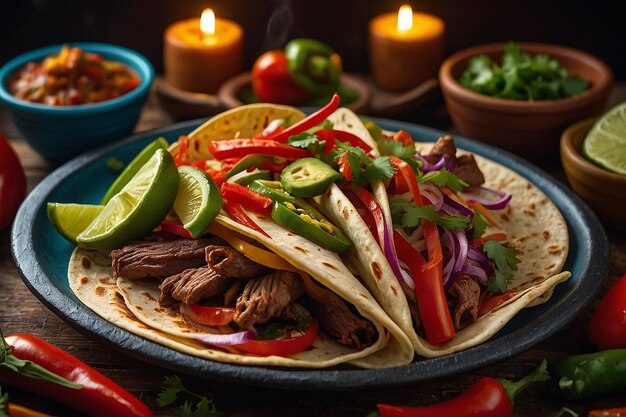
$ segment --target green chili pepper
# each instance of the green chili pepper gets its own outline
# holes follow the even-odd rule
[[[572,356],[554,363],[551,370],[551,388],[556,397],[566,400],[581,400],[593,398],[612,393],[626,393],[626,349],[613,349],[590,354]]]
[[[293,80],[316,97],[327,97],[339,90],[339,82],[341,69],[333,55],[336,55],[334,50],[329,46],[316,40],[307,38],[298,38],[289,41],[285,47],[285,52],[287,59],[289,72]]]

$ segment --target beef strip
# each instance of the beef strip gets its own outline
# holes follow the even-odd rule
[[[481,185],[485,183],[485,179],[483,174],[476,162],[475,158],[473,154],[465,154],[458,157],[456,163],[453,173],[463,180],[471,186],[477,186]]]
[[[276,271],[259,278],[251,279],[246,285],[242,293],[236,303],[236,312],[233,320],[243,329],[249,329],[258,323],[265,323],[273,317],[280,316],[284,309],[303,294],[304,290],[304,285],[300,277],[293,273],[285,271]]]
[[[450,293],[457,298],[456,304],[454,308],[454,324],[456,329],[461,329],[476,321],[478,313],[478,305],[481,291],[480,286],[473,278],[468,275],[462,274],[460,278],[454,283],[450,289]]]
[[[427,161],[432,164],[437,163],[443,155],[446,161],[448,161],[455,157],[457,151],[452,137],[448,135],[447,136],[439,137],[431,149],[429,154],[425,156]]]
[[[359,349],[362,349],[373,344],[377,336],[377,332],[373,324],[368,320],[362,318],[350,310],[345,301],[331,291],[324,289],[318,289],[315,294],[310,294],[313,299],[315,317],[319,320],[322,329],[341,344]],[[324,292],[324,297],[319,295]]]
[[[191,239],[183,239],[167,241],[133,242],[111,252],[112,268],[114,278],[122,276],[127,279],[158,278],[168,277],[190,268],[194,268],[206,265],[205,254],[205,246],[224,243],[221,239],[217,238],[195,240]]]
[[[400,285],[406,297],[410,312],[414,327],[418,330],[421,326],[421,321],[419,313],[419,310],[417,302],[415,290],[410,288],[407,284],[400,280]]]
[[[221,274],[230,277],[242,279],[249,279],[269,273],[269,269],[249,259],[233,248],[226,246],[211,245],[206,247],[206,260],[209,266]]]
[[[211,267],[205,266],[206,267],[188,269],[180,273],[167,278],[159,287],[161,294],[159,301],[160,305],[165,306],[171,305],[178,301],[189,304],[195,303],[205,298],[210,298],[224,293],[229,287],[232,279],[215,271]]]

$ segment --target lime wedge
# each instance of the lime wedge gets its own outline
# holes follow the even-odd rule
[[[49,202],[47,205],[47,213],[50,221],[60,234],[72,243],[77,244],[76,237],[101,213],[104,208],[102,205],[88,205],[69,203],[53,203]]]
[[[583,146],[583,153],[594,163],[609,170],[619,174],[626,175],[626,102],[623,102],[606,113],[596,122],[584,141]]]
[[[109,200],[102,212],[76,238],[79,245],[88,249],[109,250],[122,246],[127,241],[140,238],[154,229],[169,212],[176,196],[179,180],[178,171],[170,154],[165,149],[158,149],[123,188]]]
[[[174,203],[174,210],[186,229],[196,238],[203,234],[203,233],[220,211],[222,203],[222,199],[221,194],[214,180],[205,172],[197,168],[189,166],[180,166],[178,170],[180,181],[177,194]]]
[[[158,149],[166,149],[169,145],[167,141],[164,138],[160,137],[149,144],[131,161],[113,183],[107,191],[101,202],[102,205],[106,205],[110,199],[122,189],[133,177],[139,170]]]

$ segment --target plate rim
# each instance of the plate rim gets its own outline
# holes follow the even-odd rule
[[[568,299],[550,300],[551,321],[549,326],[541,326],[540,316],[505,335],[466,350],[438,358],[418,360],[404,366],[379,369],[318,369],[257,367],[217,362],[192,356],[146,339],[118,327],[99,316],[82,303],[74,301],[53,284],[37,259],[32,240],[35,217],[46,197],[60,182],[89,163],[112,151],[148,137],[162,135],[174,130],[194,127],[207,120],[203,118],[186,121],[135,134],[121,141],[90,151],[71,160],[55,170],[41,181],[30,193],[20,207],[11,230],[11,252],[19,274],[27,287],[43,304],[69,325],[92,340],[144,362],[198,377],[264,387],[304,390],[351,390],[363,388],[392,387],[427,381],[466,372],[507,359],[528,349],[559,331],[594,299],[609,271],[609,245],[606,232],[591,209],[572,191],[541,168],[506,151],[453,134],[460,148],[479,154],[502,164],[502,157],[512,162],[508,167],[536,185],[554,201],[554,195],[559,195],[559,201],[555,201],[567,223],[569,233],[581,233],[578,237],[577,254],[587,260],[594,259],[593,269],[588,261],[583,264],[580,275],[584,277],[572,291]],[[384,128],[418,131],[422,134],[437,137],[448,133],[418,124],[377,118],[370,118]],[[532,329],[532,337],[523,337]]]

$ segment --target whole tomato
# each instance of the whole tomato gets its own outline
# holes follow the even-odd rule
[[[309,97],[309,93],[293,81],[289,73],[286,55],[282,50],[272,50],[263,54],[256,60],[252,70],[252,81],[253,89],[260,102],[277,103],[281,104],[294,105],[301,104]]]
[[[0,231],[10,225],[21,202],[24,198],[26,191],[26,180],[24,172],[19,160],[4,135],[0,134]]]
[[[598,305],[589,325],[588,335],[591,342],[597,345],[600,350],[619,348],[626,348],[626,274],[617,281]]]

